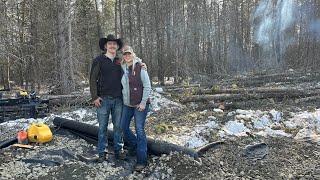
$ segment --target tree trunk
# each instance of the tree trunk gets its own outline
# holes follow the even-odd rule
[[[97,28],[97,32],[100,38],[103,37],[103,34],[101,26],[100,16],[100,12],[98,8],[98,4],[97,0],[93,1],[95,2],[96,19]]]
[[[118,9],[117,11],[118,5],[118,0],[115,0],[115,5],[114,9],[115,15],[115,36],[118,37]]]
[[[119,12],[120,27],[120,37],[123,38],[124,34],[123,24],[123,20],[122,17],[123,19],[122,10],[122,0],[118,0]]]
[[[136,0],[137,17],[138,35],[139,51],[138,50],[139,54],[137,55],[143,59],[144,58],[143,54],[142,35],[142,31],[141,16],[141,7],[140,7],[141,5],[140,0]]]

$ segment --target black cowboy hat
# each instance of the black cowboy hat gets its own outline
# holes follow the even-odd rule
[[[109,41],[113,41],[117,42],[118,46],[118,50],[120,50],[122,48],[123,44],[122,40],[119,38],[118,40],[114,35],[110,34],[105,38],[100,38],[99,42],[99,46],[101,50],[105,51],[106,50],[105,48],[105,44]]]

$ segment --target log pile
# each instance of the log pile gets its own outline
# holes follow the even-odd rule
[[[203,88],[200,84],[178,85],[164,86],[162,94],[165,95],[179,97],[179,101],[182,103],[188,103],[193,102],[200,103],[204,103],[208,106],[217,108],[221,106],[221,104],[227,108],[237,107],[242,105],[243,103],[248,104],[249,100],[255,101],[257,100],[272,99],[279,102],[284,100],[291,99],[296,103],[319,102],[320,98],[320,72],[286,72],[284,73],[255,75],[251,76],[242,76],[219,80],[213,79],[211,85]],[[66,105],[70,106],[75,105],[86,106],[91,104],[90,94],[88,92],[84,93],[79,93],[68,95],[53,95],[46,97],[49,99],[50,105],[55,106]],[[208,85],[208,82],[203,83]],[[309,84],[305,86],[306,82]]]
[[[319,81],[320,77],[320,72],[292,72],[286,73],[288,72],[284,73],[281,73],[264,75],[254,76],[249,76],[239,77],[228,79],[221,81],[221,85],[224,86],[230,84],[236,84],[240,86],[249,87],[253,87],[264,86],[268,84],[268,83],[285,84],[297,84],[305,82],[308,82]]]
[[[89,93],[73,93],[75,94],[65,95],[52,95],[42,96],[49,100],[49,105],[52,106],[76,106],[74,105],[81,106],[86,106],[91,104],[91,97]]]
[[[205,87],[188,87],[182,86],[169,89],[165,87],[165,91],[171,93],[179,93],[179,101],[182,103],[189,103],[193,102],[201,104],[205,104],[207,108],[238,108],[242,106],[254,105],[255,102],[263,101],[264,105],[268,101],[272,103],[288,101],[295,103],[317,103],[320,99],[320,72],[285,72],[287,73],[282,73],[266,75],[252,76],[246,76],[224,79],[209,86]]]
[[[222,101],[241,101],[253,99],[265,99],[270,98],[281,99],[279,100],[286,98],[297,98],[316,97],[320,95],[320,89],[310,89],[304,90],[292,89],[266,88],[262,89],[256,88],[258,89],[226,89],[215,91],[211,91],[210,89],[200,90],[196,93],[199,95],[193,95],[188,97],[184,97],[179,100],[183,103],[192,102],[204,102],[213,101],[217,102]]]

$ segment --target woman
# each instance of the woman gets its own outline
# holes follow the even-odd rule
[[[141,171],[147,164],[147,142],[146,135],[144,130],[146,118],[149,108],[149,97],[151,90],[151,85],[149,77],[147,71],[143,68],[141,68],[141,64],[130,46],[126,46],[123,50],[123,60],[122,64],[123,74],[121,81],[123,87],[122,91],[124,104],[123,109],[122,119],[124,139],[128,143],[129,149],[130,154],[136,153],[137,159],[137,163],[135,167],[135,171]],[[136,136],[130,129],[130,122],[134,116]]]

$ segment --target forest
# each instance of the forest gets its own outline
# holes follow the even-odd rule
[[[0,85],[5,88],[9,88],[10,83],[29,89],[54,88],[57,94],[67,94],[76,90],[82,82],[87,82],[92,60],[101,53],[98,44],[99,37],[105,37],[109,34],[114,34],[133,47],[136,53],[148,66],[148,71],[153,79],[163,84],[166,77],[174,77],[177,83],[188,81],[188,79],[219,78],[223,76],[265,71],[270,72],[280,72],[284,70],[293,69],[304,71],[319,69],[320,17],[320,2],[316,0],[172,0],[69,0],[61,1],[41,0],[2,0],[0,6],[1,17],[0,40]]]
[[[163,179],[195,180],[202,179],[320,179],[320,0],[0,0],[0,179]],[[106,52],[102,52],[99,40],[111,34],[115,36],[103,42]],[[136,66],[133,54],[137,55],[146,65]],[[117,52],[122,43],[116,38],[121,38],[124,44],[132,46]],[[137,135],[136,142],[134,137],[128,138],[131,129]],[[115,55],[122,56],[125,63],[120,64]],[[108,140],[107,149],[102,142]],[[120,160],[120,154],[126,156]]]

